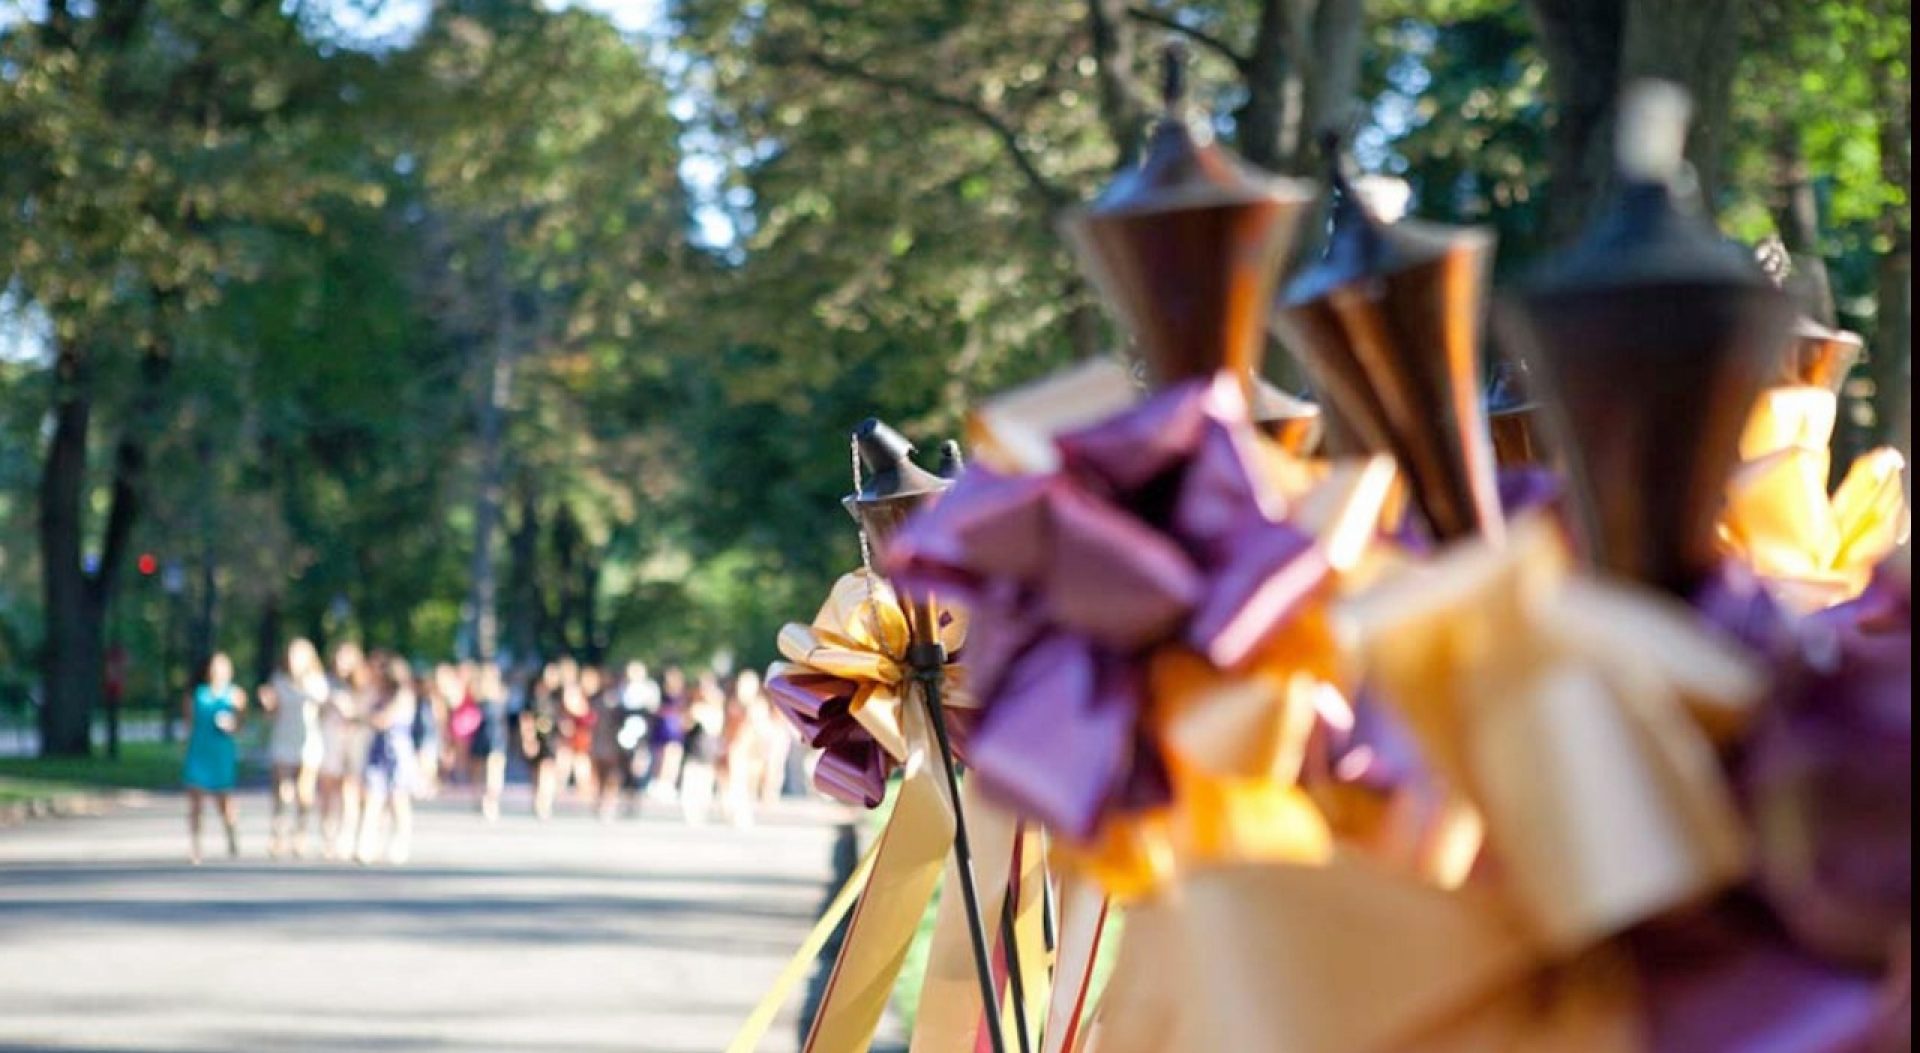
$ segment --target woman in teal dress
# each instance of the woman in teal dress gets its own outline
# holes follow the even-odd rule
[[[238,856],[236,809],[232,794],[236,780],[237,758],[236,736],[246,705],[246,694],[233,683],[234,670],[229,656],[217,652],[209,661],[205,681],[196,688],[186,707],[186,721],[190,729],[183,774],[189,804],[190,861],[196,865],[201,861],[201,834],[204,803],[209,794],[214,798],[225,827],[229,854]]]

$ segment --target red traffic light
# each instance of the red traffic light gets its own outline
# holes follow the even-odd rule
[[[143,576],[152,576],[158,571],[158,560],[152,553],[142,553],[137,559],[137,571]]]

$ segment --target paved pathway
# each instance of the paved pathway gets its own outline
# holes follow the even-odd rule
[[[524,798],[508,800],[511,813],[492,826],[453,801],[428,806],[419,823],[413,863],[403,869],[265,860],[265,800],[254,794],[243,800],[243,857],[184,866],[184,825],[177,800],[165,798],[111,815],[0,828],[0,1050],[138,1051],[621,1051],[625,1053],[718,1053],[808,929],[825,891],[835,815],[822,805],[787,804],[752,829],[687,828],[665,815],[602,825],[575,807],[543,825],[526,816]],[[791,1006],[761,1053],[790,1052],[795,1034]]]

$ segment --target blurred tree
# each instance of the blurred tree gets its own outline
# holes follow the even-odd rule
[[[88,751],[88,719],[99,697],[104,625],[145,495],[149,445],[169,412],[170,380],[186,328],[234,282],[257,270],[267,238],[317,223],[316,200],[356,189],[303,153],[339,104],[330,69],[277,3],[104,0],[85,5],[49,0],[44,17],[0,35],[0,156],[0,243],[8,244],[7,284],[47,314],[52,345],[51,428],[39,482],[40,563],[45,611],[43,750],[62,755]],[[109,495],[97,546],[87,545],[89,439],[97,415],[115,425]]]
[[[395,147],[417,166],[436,247],[433,283],[448,335],[469,351],[475,439],[470,583],[466,634],[472,654],[492,658],[498,643],[497,543],[509,481],[570,508],[570,487],[594,487],[594,428],[580,416],[580,396],[609,372],[648,372],[640,360],[661,354],[659,320],[676,297],[676,281],[687,269],[687,214],[678,179],[677,126],[667,112],[668,95],[657,71],[605,18],[581,10],[551,11],[533,0],[462,0],[436,6],[432,20],[400,65],[396,86],[406,99]],[[582,531],[576,544],[604,531]]]

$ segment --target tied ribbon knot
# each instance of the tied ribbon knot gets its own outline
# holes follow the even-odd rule
[[[1060,426],[1017,411],[1035,404],[1070,405],[1073,373],[986,409],[974,422],[982,447],[999,453],[976,462],[935,507],[916,517],[890,545],[894,579],[963,598],[978,626],[965,661],[982,708],[969,759],[990,792],[1063,835],[1057,850],[1119,896],[1147,893],[1171,875],[1179,859],[1325,858],[1332,836],[1297,782],[1318,693],[1340,683],[1332,639],[1320,612],[1340,575],[1365,561],[1395,492],[1391,464],[1385,460],[1313,467],[1287,454],[1252,428],[1243,386],[1229,375],[1179,384],[1091,423],[1077,416]]]
[[[823,751],[814,772],[815,787],[837,799],[872,809],[884,800],[887,778],[907,761],[911,748],[906,729],[913,718],[903,711],[912,685],[906,657],[911,640],[907,615],[891,585],[864,569],[841,576],[811,624],[790,623],[779,632],[778,647],[785,660],[771,667],[766,684],[774,704],[799,730],[806,744]],[[964,611],[944,607],[938,614],[940,633],[949,655],[957,655],[966,641],[967,625]],[[943,700],[950,708],[965,709],[973,705],[957,676],[960,668],[949,665]]]

